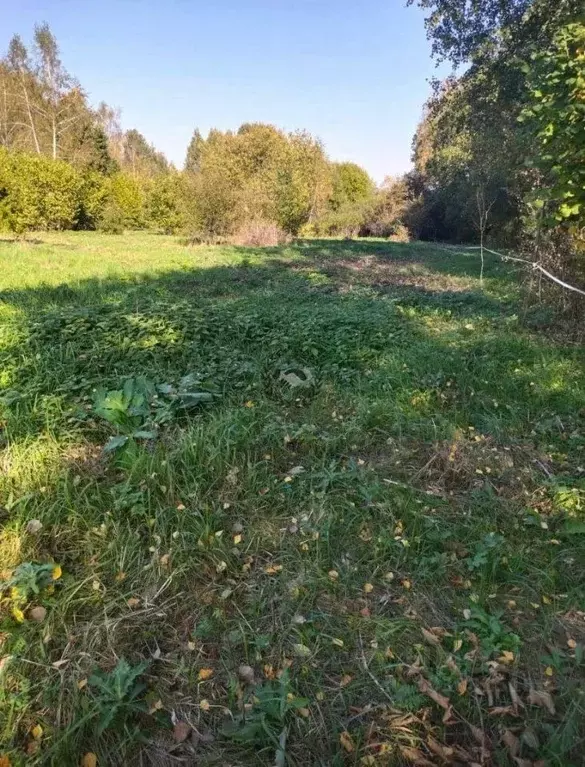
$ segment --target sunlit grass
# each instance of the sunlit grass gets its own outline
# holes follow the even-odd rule
[[[33,242],[0,242],[0,514],[0,570],[7,575],[23,562],[58,563],[64,574],[50,587],[19,601],[25,621],[17,623],[12,592],[4,591],[0,712],[1,751],[14,763],[78,764],[85,753],[96,753],[100,764],[165,763],[174,756],[204,764],[272,764],[283,731],[289,764],[401,764],[412,747],[433,760],[431,740],[464,750],[480,763],[479,744],[470,725],[482,728],[494,763],[507,764],[500,738],[506,728],[532,728],[520,751],[522,758],[564,766],[579,756],[583,706],[576,691],[583,682],[583,543],[585,355],[582,348],[531,330],[531,312],[506,265],[489,261],[482,291],[476,258],[424,244],[397,245],[381,241],[305,241],[277,250],[189,247],[176,238],[140,233],[114,237],[83,232],[42,234]],[[160,388],[131,428],[99,415],[99,391],[116,391],[141,376]],[[107,728],[100,725],[110,699],[90,681],[97,668],[116,680],[121,656],[135,667],[146,661],[145,690],[134,700],[129,686]],[[172,399],[189,373],[195,390],[214,393],[211,401],[184,411]],[[289,676],[279,694],[304,704],[270,713],[271,685]],[[226,724],[243,712],[266,728],[227,735]],[[529,702],[530,690],[551,695],[556,712]],[[196,735],[178,743],[172,731],[174,722],[186,722]],[[451,720],[426,691],[428,687],[451,700]],[[110,436],[129,436],[123,449],[103,454]],[[40,623],[31,616],[39,605],[47,610]],[[237,668],[252,667],[255,686]],[[525,706],[514,713],[513,689]]]

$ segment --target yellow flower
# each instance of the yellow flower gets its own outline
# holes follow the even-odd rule
[[[52,572],[52,576],[53,580],[57,580],[61,578],[62,574],[62,570],[60,565],[56,565],[53,569]]]
[[[23,623],[25,619],[25,617],[23,611],[16,607],[15,606],[12,610],[12,614],[15,620],[19,623]]]

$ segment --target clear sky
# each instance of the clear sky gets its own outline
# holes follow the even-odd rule
[[[102,100],[121,109],[124,128],[136,127],[177,165],[182,166],[186,147],[195,125],[205,134],[211,127],[234,130],[243,122],[263,120],[287,129],[304,128],[322,139],[331,159],[356,161],[377,179],[409,169],[411,139],[429,91],[428,78],[437,74],[425,36],[422,12],[416,7],[405,8],[405,0],[0,0],[0,46],[4,52],[11,34],[17,32],[28,42],[35,22],[48,21],[58,40],[66,68],[79,79],[94,104]]]

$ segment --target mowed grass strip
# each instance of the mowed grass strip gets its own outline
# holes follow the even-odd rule
[[[186,247],[178,238],[141,234],[52,233],[27,242],[0,241],[0,490],[2,591],[0,753],[6,764],[144,764],[389,765],[415,763],[578,764],[583,748],[585,522],[584,518],[585,373],[583,347],[561,333],[548,309],[530,305],[510,266],[489,260],[481,290],[477,257],[415,243],[307,241],[276,249]]]

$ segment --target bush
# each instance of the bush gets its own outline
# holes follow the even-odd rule
[[[99,217],[98,227],[102,232],[110,234],[123,234],[125,227],[125,213],[115,200],[109,200],[106,203]]]
[[[153,180],[147,190],[146,207],[146,219],[149,226],[166,234],[173,234],[184,226],[185,219],[184,212],[184,207],[181,200],[183,192],[180,175],[175,173],[166,175],[159,175]]]
[[[94,171],[88,171],[83,176],[79,191],[79,199],[75,225],[77,229],[89,230],[93,230],[98,228],[108,197],[108,192],[106,181],[102,175]]]
[[[112,212],[116,209],[121,214],[123,228],[135,229],[143,227],[145,223],[144,198],[143,190],[139,182],[130,175],[123,173],[118,173],[108,178],[106,184],[108,203],[112,205]],[[108,213],[108,217],[114,213]]]
[[[18,233],[34,230],[59,230],[73,227],[78,212],[80,192],[82,181],[81,177],[68,163],[37,155],[31,155],[24,153],[11,153],[2,149],[0,153],[0,227]]]
[[[234,244],[242,246],[257,247],[274,247],[285,244],[291,241],[291,237],[275,223],[264,221],[252,221],[242,225],[232,240]]]

